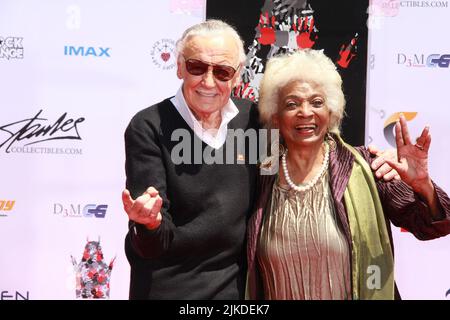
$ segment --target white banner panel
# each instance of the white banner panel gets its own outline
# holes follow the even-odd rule
[[[127,1],[117,0],[79,1],[34,1],[2,0],[0,6],[0,115],[0,169],[2,180],[0,187],[0,285],[1,299],[73,299],[83,297],[109,297],[113,299],[128,299],[129,266],[124,253],[124,239],[127,229],[127,217],[122,207],[121,192],[125,185],[123,132],[130,119],[137,111],[174,94],[180,84],[176,76],[174,44],[185,28],[203,20],[205,15],[205,0]],[[76,292],[76,274],[81,288]]]
[[[449,1],[401,1],[373,0],[369,9],[370,17],[368,23],[369,28],[368,81],[366,137],[367,143],[373,143],[382,148],[390,148],[395,146],[393,127],[400,112],[404,113],[408,121],[411,136],[415,139],[426,125],[430,125],[432,140],[429,156],[429,166],[430,174],[434,181],[448,193],[450,189],[450,173],[447,166],[450,161],[450,151],[447,134],[449,125],[450,109],[447,104],[450,81],[450,47],[448,37],[450,10]],[[423,242],[418,240],[411,234],[393,227],[395,248],[396,280],[403,299],[450,299],[450,275],[447,271],[450,267],[450,237]]]
[[[0,169],[2,180],[0,187],[0,299],[75,299],[84,295],[124,299],[128,298],[129,268],[123,247],[128,222],[119,197],[125,183],[123,133],[130,118],[139,110],[175,93],[180,83],[175,76],[174,43],[185,28],[204,19],[206,0],[123,1],[119,0],[75,1],[49,1],[1,0],[0,7]],[[396,1],[380,0],[371,2],[369,24],[370,28],[366,140],[387,149],[392,141],[392,122],[399,111],[407,114],[412,135],[417,136],[426,124],[430,125],[433,138],[430,154],[430,172],[435,182],[448,192],[450,188],[450,175],[446,167],[450,157],[446,134],[450,109],[445,105],[450,79],[449,59],[450,49],[447,35],[450,13],[448,1]],[[450,239],[446,238],[425,242],[418,241],[409,233],[396,230],[394,234],[396,251],[396,279],[404,299],[444,299],[450,287]],[[77,281],[86,288],[77,292]]]

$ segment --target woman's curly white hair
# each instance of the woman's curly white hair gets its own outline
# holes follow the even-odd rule
[[[280,90],[290,83],[296,81],[306,82],[320,87],[324,94],[325,103],[330,111],[330,123],[328,131],[339,134],[340,125],[344,114],[345,100],[342,88],[342,79],[338,72],[334,63],[320,50],[305,49],[292,53],[273,57],[268,60],[263,78],[260,84],[260,97],[258,106],[262,123],[268,128],[272,128],[272,117],[278,110],[279,94]]]

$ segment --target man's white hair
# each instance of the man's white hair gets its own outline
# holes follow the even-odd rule
[[[266,69],[260,85],[260,97],[258,106],[262,123],[271,129],[272,125],[272,116],[278,112],[278,106],[280,90],[290,83],[297,81],[307,82],[320,87],[324,94],[325,103],[330,111],[330,123],[328,131],[339,134],[341,122],[344,115],[345,101],[344,95],[342,89],[342,79],[338,72],[334,63],[321,50],[303,49],[291,54],[286,54],[274,57],[269,60],[266,65]]]
[[[226,33],[230,35],[234,40],[238,49],[239,57],[238,57],[240,66],[244,64],[246,60],[246,56],[244,48],[244,43],[243,41],[237,32],[232,26],[225,22],[220,20],[210,19],[190,27],[185,31],[180,39],[176,42],[177,55],[183,54],[185,46],[189,39],[195,36],[213,36],[219,33]]]

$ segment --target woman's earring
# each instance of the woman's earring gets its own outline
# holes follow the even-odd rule
[[[277,140],[271,143],[271,155],[280,157],[286,152],[286,148],[283,144],[282,141]]]
[[[280,157],[282,156],[286,153],[287,149],[282,143],[279,143],[279,153]]]

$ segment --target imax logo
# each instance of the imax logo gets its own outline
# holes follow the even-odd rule
[[[55,203],[53,213],[56,215],[61,215],[64,217],[82,217],[93,218],[91,217],[100,218],[105,218],[108,205],[104,204],[97,205],[95,204],[88,204],[83,207],[79,204],[76,205],[72,204],[65,206],[63,204]]]
[[[110,48],[104,48],[100,47],[96,48],[95,47],[73,46],[64,46],[64,55],[69,56],[82,56],[87,57],[85,56],[102,57],[110,57],[110,56],[109,52]]]

